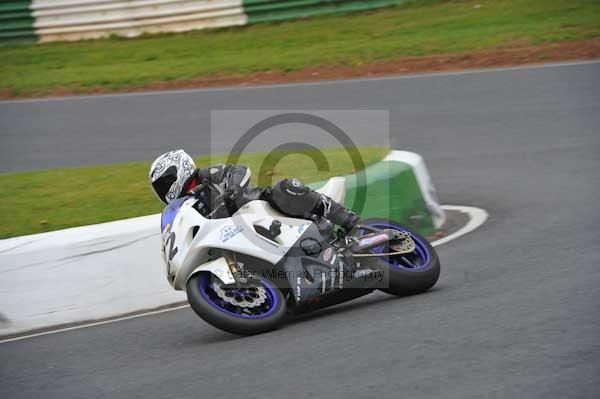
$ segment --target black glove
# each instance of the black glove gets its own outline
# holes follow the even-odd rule
[[[236,202],[239,198],[241,198],[243,191],[241,187],[237,186],[234,186],[227,188],[224,193],[226,197],[230,199],[232,202]]]
[[[325,216],[334,223],[340,226],[348,232],[354,229],[360,222],[360,217],[355,213],[337,202],[331,201],[329,205],[329,212],[323,216]]]
[[[356,214],[353,212],[349,212],[349,214],[347,218],[341,226],[348,232],[349,232],[355,229],[361,221],[360,217]]]

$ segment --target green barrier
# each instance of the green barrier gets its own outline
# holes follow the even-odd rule
[[[346,13],[374,9],[404,3],[411,0],[242,0],[243,11],[247,18],[248,24],[322,15],[336,13]],[[0,44],[10,42],[38,41],[38,35],[34,27],[36,20],[31,11],[32,1],[4,1],[0,0]],[[120,0],[116,3],[128,3],[128,0]],[[50,38],[47,40],[58,40]]]
[[[364,172],[363,179],[359,174],[345,175],[346,185],[345,205],[360,214],[361,218],[387,218],[399,222],[424,234],[428,234],[435,230],[437,220],[439,225],[444,218],[443,211],[438,203],[427,203],[425,191],[419,183],[416,171],[419,167],[424,168],[424,164],[415,166],[409,162],[395,161],[388,161],[384,160],[368,167]],[[360,203],[360,188],[365,188],[366,196],[364,203]],[[309,185],[313,188],[320,188],[327,182],[319,182]]]
[[[15,42],[27,42],[36,41],[37,39],[33,26],[35,20],[31,13],[31,1],[5,1],[0,3],[0,44]]]
[[[407,2],[409,0],[243,0],[244,11],[248,17],[248,24],[305,17],[335,13],[342,13],[366,10],[395,5]]]

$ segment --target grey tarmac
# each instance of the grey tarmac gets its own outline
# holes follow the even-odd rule
[[[394,147],[416,151],[425,157],[443,204],[473,205],[487,210],[491,218],[473,233],[438,247],[443,269],[439,283],[432,291],[416,296],[396,299],[381,292],[300,318],[267,335],[241,338],[215,330],[186,309],[0,344],[0,398],[87,398],[244,397],[366,398],[381,397],[446,398],[596,398],[600,395],[600,254],[600,211],[600,63],[548,67],[264,88],[195,91],[179,93],[0,103],[1,167],[4,171],[146,159],[166,146],[189,146],[194,154],[204,151],[198,133],[207,122],[209,109],[389,109]]]

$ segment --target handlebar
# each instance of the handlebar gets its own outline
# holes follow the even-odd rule
[[[196,197],[207,187],[207,185],[205,181],[202,181],[202,182],[192,189],[187,192],[187,194]]]
[[[208,216],[208,218],[210,218],[215,214],[221,210],[223,208],[227,206],[227,202],[229,198],[225,193],[221,194],[215,198],[215,203],[219,204],[215,207],[215,208]]]
[[[211,217],[225,207],[227,207],[228,203],[232,201],[232,199],[228,193],[222,192],[214,199],[213,203],[218,204],[208,216],[209,218]],[[208,187],[210,183],[206,180],[204,180],[191,190],[188,191],[187,194],[195,197],[200,199],[200,194]]]

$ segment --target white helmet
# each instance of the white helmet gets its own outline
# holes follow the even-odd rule
[[[187,180],[191,177],[196,169],[193,159],[184,150],[168,151],[156,159],[150,167],[149,176],[153,190],[159,199],[166,204],[179,197]]]

